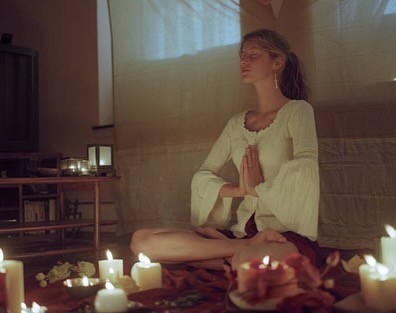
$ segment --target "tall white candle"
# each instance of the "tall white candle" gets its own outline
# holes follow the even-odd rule
[[[101,313],[107,313],[126,312],[128,308],[128,299],[123,289],[119,288],[115,288],[110,282],[106,282],[106,288],[98,291],[95,300],[95,304],[94,302],[96,312]]]
[[[114,271],[115,276],[121,277],[124,275],[123,266],[123,260],[121,259],[114,259],[110,250],[106,251],[107,260],[100,260],[99,263],[99,276],[100,278],[105,280],[109,278],[109,271],[111,267]]]
[[[131,276],[139,287],[140,290],[145,290],[157,288],[162,288],[162,268],[160,264],[161,263],[151,262],[149,258],[143,254],[139,252],[139,261],[134,264],[131,270]]]
[[[368,307],[377,310],[396,310],[396,299],[394,292],[396,289],[396,272],[389,272],[388,268],[382,264],[376,262],[373,257],[365,257],[367,264],[363,264],[359,267],[359,271],[362,295]]]
[[[6,292],[7,294],[6,298],[7,300],[7,313],[21,313],[21,304],[24,303],[24,275],[23,264],[21,261],[9,260],[3,260],[4,256],[2,251],[0,254],[0,260],[1,266],[5,271]]]
[[[391,271],[396,270],[396,231],[393,227],[389,225],[385,225],[385,228],[389,236],[390,237],[381,237],[381,249],[382,263],[388,267]]]

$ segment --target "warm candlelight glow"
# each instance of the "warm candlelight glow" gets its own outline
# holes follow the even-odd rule
[[[115,289],[113,284],[111,282],[107,281],[105,285],[105,286],[107,290],[111,290]]]
[[[89,280],[87,276],[84,276],[82,279],[82,285],[85,286],[89,286]]]
[[[3,262],[4,258],[4,255],[2,250],[0,247],[0,263]]]
[[[139,253],[138,257],[139,261],[145,265],[149,266],[151,263],[150,259],[145,255],[143,253]]]
[[[394,229],[391,225],[387,224],[385,226],[386,231],[391,238],[396,238],[396,232],[395,227]]]
[[[377,263],[376,267],[377,271],[380,275],[387,275],[389,273],[389,269],[384,265],[380,263]]]
[[[106,250],[106,255],[108,260],[111,261],[113,260],[113,258],[112,254],[110,250]]]
[[[268,255],[264,257],[262,261],[263,264],[265,265],[269,265],[270,261],[270,255],[269,257]]]
[[[364,255],[364,258],[367,264],[372,267],[375,267],[377,263],[374,257],[370,255]]]

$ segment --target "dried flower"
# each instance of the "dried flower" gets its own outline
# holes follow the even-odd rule
[[[334,281],[330,279],[322,280],[323,276],[328,272],[330,268],[338,265],[340,260],[340,255],[337,250],[328,256],[326,260],[326,267],[322,273],[316,267],[312,265],[309,259],[300,253],[293,253],[288,255],[280,262],[276,262],[266,265],[260,260],[256,258],[251,260],[248,265],[243,264],[238,273],[238,291],[241,297],[248,303],[253,305],[261,301],[277,297],[282,299],[277,308],[279,312],[290,313],[315,312],[315,313],[330,312],[332,305],[336,299],[324,289],[330,289],[334,285]]]

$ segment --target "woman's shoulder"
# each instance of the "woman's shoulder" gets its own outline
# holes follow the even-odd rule
[[[246,108],[246,110],[235,113],[230,117],[227,124],[232,127],[240,126],[244,124],[245,116],[248,110]]]
[[[284,111],[288,112],[288,115],[293,115],[297,113],[300,114],[310,114],[313,112],[313,108],[311,104],[305,100],[290,100],[284,107]]]

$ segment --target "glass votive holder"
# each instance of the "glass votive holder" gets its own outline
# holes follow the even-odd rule
[[[83,278],[66,279],[63,283],[67,292],[71,298],[76,299],[81,299],[92,296],[96,294],[98,290],[105,288],[105,280],[97,278],[87,278],[85,277]]]

